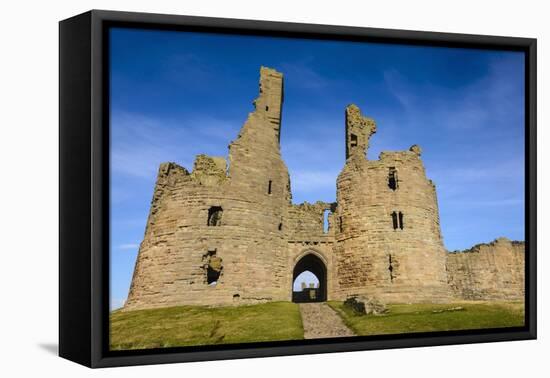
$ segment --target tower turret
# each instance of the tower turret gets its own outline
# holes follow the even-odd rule
[[[378,160],[365,159],[370,137],[376,132],[376,123],[371,119],[363,116],[357,106],[351,105],[346,108],[346,163],[337,180],[337,202],[335,240],[334,248],[339,294],[343,300],[348,294],[362,294],[379,296],[383,301],[398,302],[445,301],[449,295],[445,270],[445,251],[442,243],[435,186],[426,176],[424,167],[420,157],[421,149],[416,144],[407,151],[382,152]]]
[[[376,124],[373,119],[363,116],[358,106],[351,104],[345,109],[346,137],[346,159],[355,154],[359,154],[365,158],[368,149],[370,137],[376,132]]]

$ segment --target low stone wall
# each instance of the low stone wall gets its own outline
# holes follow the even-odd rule
[[[468,250],[448,253],[447,264],[447,272],[449,284],[456,298],[468,300],[523,300],[525,292],[524,268],[525,264],[525,246],[524,242],[511,241],[505,238],[500,238],[488,244],[479,244]]]

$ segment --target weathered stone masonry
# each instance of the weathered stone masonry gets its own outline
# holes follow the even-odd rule
[[[455,296],[471,300],[523,300],[525,293],[525,246],[523,242],[511,241],[505,238],[500,238],[490,243],[477,245],[466,251],[449,253],[447,261],[448,276],[449,282]]]
[[[467,253],[447,254],[441,236],[435,184],[426,177],[419,146],[414,145],[407,151],[383,152],[378,160],[368,160],[366,156],[370,138],[376,131],[376,123],[371,119],[363,116],[357,106],[351,104],[345,111],[346,141],[346,163],[337,180],[337,203],[292,204],[289,173],[279,150],[283,96],[283,75],[275,70],[261,67],[259,95],[238,136],[229,146],[229,161],[222,157],[197,156],[192,173],[174,163],[164,163],[160,166],[144,237],[141,244],[125,309],[151,308],[178,305],[223,305],[292,299],[292,283],[300,269],[308,268],[320,276],[324,299],[342,300],[353,294],[373,295],[387,302],[424,302],[447,301],[454,298],[481,299],[521,298],[523,291],[523,245],[514,243],[512,254],[501,252],[507,248],[497,248],[498,252]],[[328,231],[323,228],[324,213],[328,213]]]

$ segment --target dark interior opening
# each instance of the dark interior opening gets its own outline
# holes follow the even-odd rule
[[[218,206],[211,206],[208,212],[208,218],[207,225],[210,226],[220,226],[222,217],[223,211],[222,207]]]
[[[352,147],[356,147],[358,143],[358,140],[356,135],[355,134],[351,134],[350,137],[350,146]]]
[[[208,285],[213,286],[217,284],[220,277],[223,269],[222,260],[217,254],[217,249],[213,249],[208,251],[208,253],[202,257],[207,259],[206,270],[206,280]]]
[[[397,214],[395,211],[391,213],[393,228],[395,231],[398,227],[398,221]]]
[[[305,288],[301,291],[292,291],[292,301],[296,303],[319,302],[323,302],[327,300],[327,270],[325,265],[321,259],[315,255],[310,253],[300,259],[294,268],[293,273],[292,285],[294,286],[294,282],[301,273],[308,271],[315,275],[319,281],[318,287],[312,288],[309,287]]]
[[[390,277],[390,282],[393,283],[394,277],[394,270],[392,258],[392,254],[388,255],[388,264],[389,262],[388,269]]]
[[[388,185],[390,189],[395,191],[398,187],[398,184],[397,171],[394,166],[389,168],[388,181]]]

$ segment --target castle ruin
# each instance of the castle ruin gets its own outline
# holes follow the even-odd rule
[[[304,271],[311,271],[320,281],[314,295],[308,296],[318,301],[344,300],[350,295],[374,296],[388,303],[444,302],[456,299],[524,299],[524,244],[503,239],[460,253],[448,253],[443,246],[435,184],[426,177],[419,146],[415,145],[406,151],[382,152],[378,160],[367,160],[370,137],[376,132],[376,122],[362,115],[358,106],[350,105],[345,110],[346,162],[336,181],[337,198],[335,203],[293,204],[289,174],[280,152],[281,119],[283,100],[283,75],[273,69],[261,67],[259,95],[238,136],[229,146],[229,159],[197,155],[192,172],[174,163],[164,163],[160,166],[144,237],[141,244],[125,309],[153,308],[180,305],[218,305],[258,303],[268,301],[298,301],[292,282]],[[328,220],[328,230],[324,226],[325,216]]]

